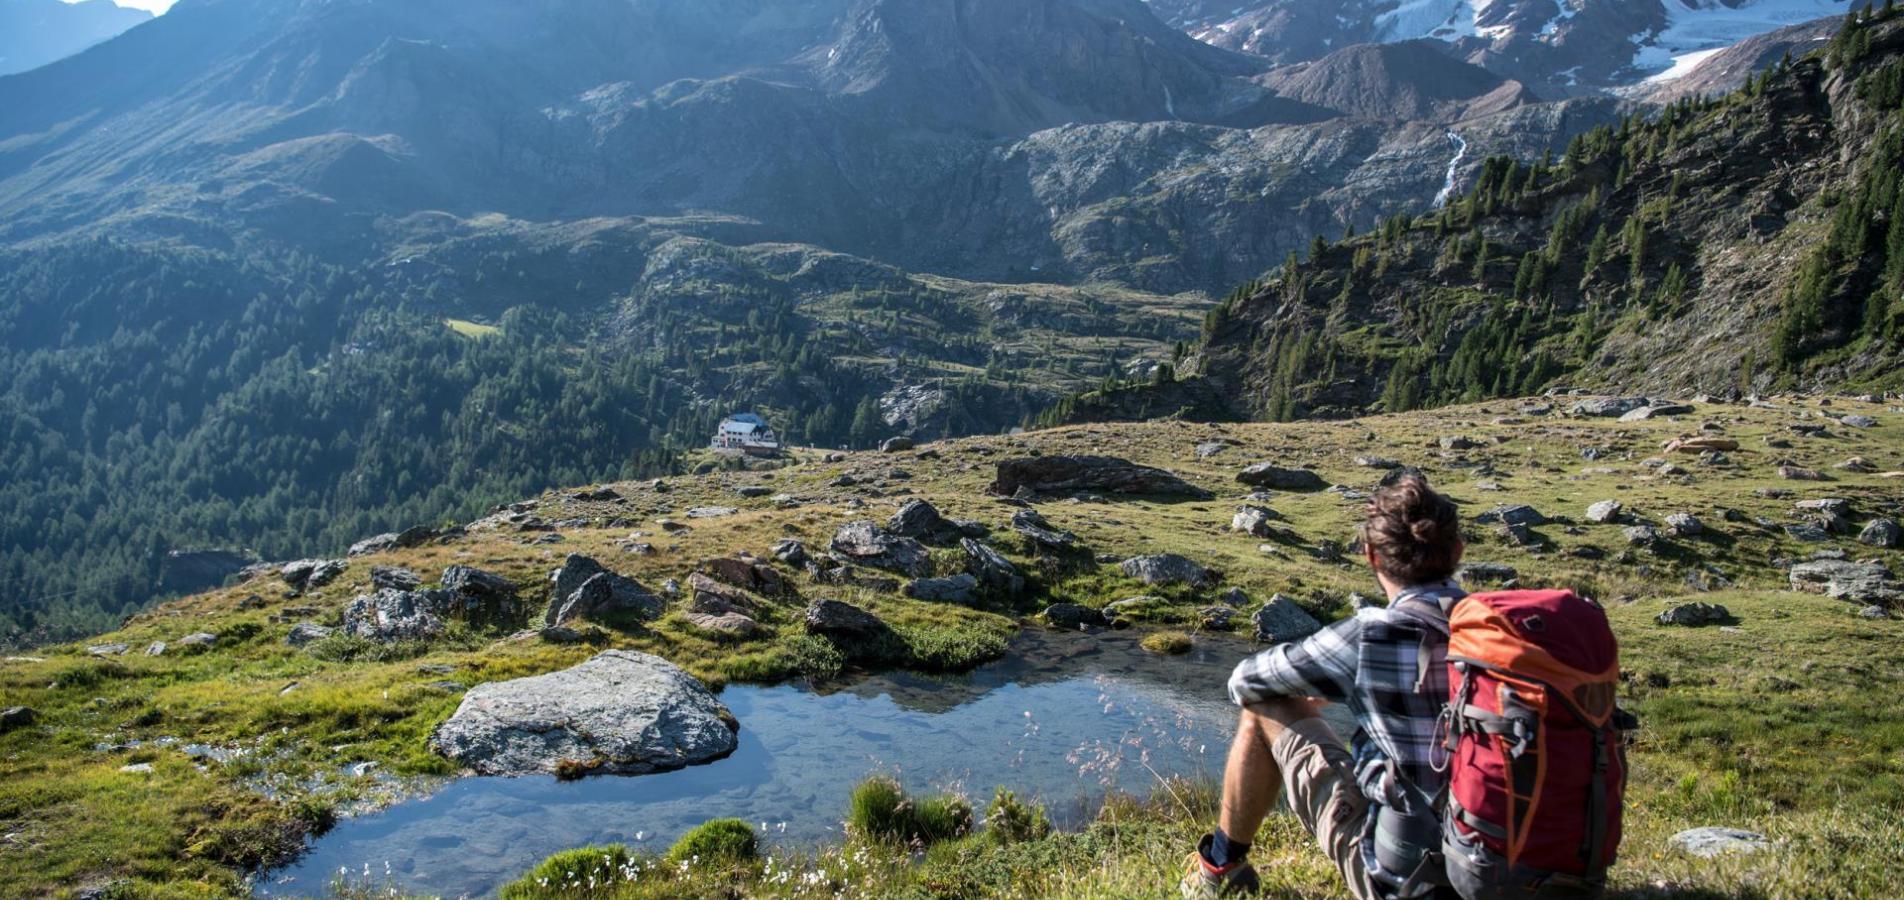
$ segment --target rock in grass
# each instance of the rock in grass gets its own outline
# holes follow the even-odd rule
[[[1196,587],[1206,586],[1213,581],[1212,573],[1206,568],[1178,554],[1156,554],[1129,558],[1120,563],[1120,569],[1125,575],[1150,585],[1166,585],[1181,584]]]
[[[1015,567],[1004,555],[991,546],[973,538],[967,537],[960,540],[960,546],[965,555],[967,571],[974,576],[985,590],[1006,597],[1016,597],[1024,591],[1024,580]]]
[[[1165,470],[1137,464],[1120,458],[1100,456],[1039,456],[1004,460],[997,463],[995,481],[988,487],[992,494],[1011,497],[1024,490],[1037,494],[1071,494],[1086,492],[1137,495],[1177,496],[1209,500],[1210,493]]]
[[[1871,428],[1879,425],[1878,420],[1870,416],[1858,414],[1843,416],[1837,421],[1849,427],[1860,428]]]
[[[208,647],[215,644],[217,640],[217,635],[206,632],[197,632],[185,636],[177,642],[181,647]]]
[[[296,625],[291,629],[286,639],[286,643],[294,647],[303,647],[320,640],[330,637],[335,632],[332,628],[308,622],[304,622]]]
[[[1827,481],[1827,476],[1819,470],[1796,466],[1787,465],[1778,467],[1777,472],[1779,477],[1789,480],[1814,481]]]
[[[1653,527],[1645,525],[1635,525],[1624,528],[1624,536],[1630,545],[1642,547],[1649,547],[1659,543],[1660,535]]]
[[[1270,523],[1278,516],[1271,510],[1261,506],[1247,505],[1239,508],[1232,519],[1231,528],[1233,532],[1264,538],[1270,537],[1274,531]]]
[[[1015,512],[1011,520],[1011,526],[1014,531],[1022,535],[1040,547],[1056,550],[1060,550],[1074,546],[1079,539],[1072,532],[1057,530],[1036,510],[1024,509]]]
[[[1575,415],[1594,417],[1618,417],[1648,405],[1647,399],[1642,397],[1598,397],[1578,401],[1570,410]]]
[[[1674,605],[1655,617],[1659,625],[1672,626],[1699,627],[1731,621],[1731,613],[1722,605],[1699,602]]]
[[[1473,520],[1478,524],[1501,524],[1515,526],[1538,526],[1547,523],[1547,518],[1534,507],[1523,504],[1510,504],[1496,507],[1480,514]]]
[[[903,573],[916,578],[929,575],[931,566],[927,549],[915,539],[892,534],[870,520],[858,520],[846,524],[837,530],[830,544],[831,553],[843,562]]]
[[[1071,629],[1103,626],[1106,621],[1102,611],[1073,603],[1060,603],[1048,606],[1043,612],[1044,619],[1053,627]]]
[[[543,619],[546,626],[562,625],[578,618],[600,620],[624,616],[632,616],[643,621],[650,621],[660,616],[666,607],[665,601],[631,578],[609,571],[593,558],[571,553],[552,577],[553,589],[551,603]]]
[[[1195,453],[1199,459],[1207,459],[1229,450],[1230,444],[1220,441],[1204,442],[1196,446]]]
[[[1787,573],[1792,590],[1822,593],[1831,598],[1866,604],[1885,604],[1904,600],[1904,586],[1893,580],[1887,568],[1876,562],[1859,563],[1842,560],[1825,559],[1793,564]]]
[[[0,735],[21,728],[29,727],[37,722],[39,714],[34,708],[23,706],[13,706],[0,711]]]
[[[1398,461],[1375,455],[1361,455],[1354,458],[1354,463],[1358,466],[1369,468],[1385,470],[1392,470],[1401,468],[1402,464]]]
[[[1664,521],[1666,525],[1676,536],[1695,536],[1704,532],[1704,524],[1696,517],[1687,513],[1676,513],[1667,516]]]
[[[1277,593],[1252,616],[1257,641],[1268,643],[1281,643],[1303,639],[1319,631],[1322,626],[1318,621],[1292,599]]]
[[[451,603],[448,592],[439,590],[423,592],[381,589],[369,594],[359,596],[346,608],[343,618],[343,630],[352,636],[378,642],[417,641],[435,639],[447,629],[446,619]]]
[[[951,540],[959,536],[959,527],[945,518],[935,506],[923,499],[913,499],[904,504],[886,523],[886,530],[896,535],[933,543]]]
[[[1722,827],[1702,827],[1677,832],[1670,840],[1671,846],[1698,857],[1708,859],[1731,854],[1753,853],[1769,848],[1770,842],[1764,835],[1739,829]]]
[[[1476,562],[1464,566],[1459,573],[1459,577],[1463,582],[1476,583],[1507,584],[1518,579],[1518,571],[1512,566],[1498,563]]]
[[[700,630],[728,637],[743,638],[752,636],[758,629],[758,623],[747,615],[737,612],[729,612],[718,615],[695,612],[684,615],[684,621],[690,626]]]
[[[1236,476],[1237,481],[1246,485],[1273,490],[1298,491],[1318,491],[1326,489],[1330,484],[1311,469],[1287,468],[1265,462],[1249,466]]]
[[[1619,521],[1623,514],[1624,510],[1623,504],[1614,500],[1603,500],[1590,505],[1585,516],[1589,522],[1597,524],[1610,524]]]
[[[328,560],[306,559],[287,563],[280,571],[281,579],[292,588],[302,590],[322,587],[333,581],[347,570],[348,564],[342,560]]]
[[[979,582],[971,573],[961,573],[950,577],[915,579],[905,586],[904,591],[907,596],[922,601],[969,605],[975,602]]]
[[[122,655],[129,651],[129,645],[122,643],[105,643],[96,645],[91,645],[86,648],[89,655],[94,656],[111,656]]]
[[[1887,549],[1897,548],[1904,533],[1897,521],[1890,519],[1880,519],[1869,522],[1860,533],[1858,539],[1861,543],[1875,547]]]
[[[377,565],[371,568],[370,577],[371,585],[376,588],[406,591],[414,591],[422,585],[422,579],[416,572],[406,567]]]
[[[881,638],[891,633],[890,627],[879,617],[854,605],[832,599],[823,599],[814,601],[806,610],[803,617],[805,628],[809,633],[852,640]]]
[[[481,774],[507,776],[546,773],[644,774],[708,762],[729,755],[736,747],[737,722],[702,682],[659,657],[632,651],[610,650],[570,669],[538,676],[479,685],[467,692],[456,713],[430,736],[431,749]]]

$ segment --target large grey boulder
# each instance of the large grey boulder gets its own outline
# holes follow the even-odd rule
[[[698,572],[730,586],[775,599],[791,599],[797,596],[796,586],[779,571],[749,555],[743,554],[738,556],[704,559],[697,566]]]
[[[1214,580],[1209,570],[1187,558],[1176,554],[1158,554],[1134,557],[1124,560],[1120,565],[1120,569],[1125,575],[1150,585],[1164,585],[1181,584],[1196,587],[1206,586]]]
[[[1537,526],[1546,524],[1547,518],[1534,507],[1523,504],[1510,504],[1493,508],[1476,516],[1474,521],[1478,524],[1499,524],[1513,526]]]
[[[35,709],[23,706],[13,706],[0,711],[0,734],[21,728],[29,727],[37,722],[39,714]]]
[[[1268,508],[1254,505],[1246,505],[1239,508],[1232,518],[1231,531],[1260,538],[1269,538],[1274,532],[1271,522],[1277,518],[1277,514]]]
[[[1277,593],[1251,617],[1255,627],[1255,636],[1258,641],[1268,643],[1283,643],[1303,639],[1321,630],[1322,625],[1312,616],[1292,599]]]
[[[1866,545],[1886,549],[1897,548],[1904,533],[1897,521],[1890,519],[1877,519],[1868,523],[1859,535],[1858,540]]]
[[[676,769],[725,757],[736,748],[738,723],[703,683],[656,655],[612,649],[574,667],[549,674],[475,686],[464,697],[456,713],[433,733],[429,746],[437,752],[483,775],[516,775],[581,772],[631,775]]]
[[[1704,532],[1704,524],[1700,519],[1688,513],[1676,513],[1666,516],[1664,521],[1666,525],[1675,535],[1683,537],[1697,536]]]
[[[554,588],[552,600],[545,617],[545,626],[562,625],[579,617],[599,621],[631,617],[641,621],[653,621],[666,610],[666,601],[631,578],[609,571],[594,559],[572,553],[552,578]]]
[[[1001,553],[989,545],[969,537],[961,540],[960,545],[966,557],[966,568],[985,590],[1008,597],[1015,597],[1023,592],[1025,583],[1015,566]]]
[[[286,638],[286,644],[295,647],[303,647],[315,642],[329,637],[335,632],[332,628],[308,622],[303,622],[293,626]]]
[[[1722,605],[1699,602],[1673,605],[1655,617],[1659,625],[1691,627],[1698,627],[1729,622],[1732,618],[1728,609]]]
[[[1104,614],[1099,610],[1073,603],[1061,603],[1048,606],[1042,614],[1050,625],[1057,628],[1076,629],[1101,626],[1105,624]]]
[[[526,620],[528,614],[514,582],[494,573],[464,565],[452,565],[444,569],[441,580],[443,589],[451,595],[452,603],[451,615],[478,626],[516,626]]]
[[[1265,462],[1249,466],[1237,475],[1237,481],[1246,485],[1264,489],[1294,491],[1319,491],[1330,486],[1327,481],[1309,469],[1287,468]]]
[[[348,564],[342,560],[303,559],[285,564],[280,570],[280,578],[293,589],[302,590],[320,588],[333,581],[347,570]]]
[[[1571,412],[1576,415],[1595,417],[1618,417],[1632,411],[1649,405],[1647,399],[1642,397],[1599,397],[1582,400],[1573,405]]]
[[[1213,495],[1170,472],[1113,457],[1056,455],[1008,459],[996,463],[996,477],[988,490],[1000,496],[1013,496],[1023,491],[1039,494],[1070,494],[1082,492],[1170,496],[1210,499]]]
[[[835,534],[830,544],[832,554],[842,562],[902,573],[916,578],[929,575],[931,567],[929,553],[923,544],[912,538],[891,534],[871,520],[858,520],[843,525]]]
[[[1618,522],[1624,514],[1623,504],[1614,500],[1603,500],[1590,505],[1586,514],[1587,521],[1596,524],[1610,524]]]

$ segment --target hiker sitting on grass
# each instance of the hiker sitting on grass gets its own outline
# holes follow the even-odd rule
[[[1198,898],[1254,893],[1260,885],[1248,858],[1251,843],[1282,789],[1294,814],[1319,843],[1358,900],[1458,896],[1470,899],[1599,897],[1617,842],[1624,763],[1613,698],[1618,652],[1602,609],[1568,591],[1509,591],[1468,596],[1452,581],[1464,551],[1456,506],[1411,469],[1386,478],[1369,502],[1363,533],[1366,556],[1390,604],[1363,610],[1301,641],[1278,645],[1240,663],[1229,681],[1230,696],[1244,710],[1226,765],[1218,826],[1187,859],[1183,896]],[[1348,748],[1318,714],[1319,700],[1347,704],[1358,726]]]

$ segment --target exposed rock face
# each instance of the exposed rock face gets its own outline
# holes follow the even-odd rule
[[[554,595],[545,617],[545,625],[561,625],[578,618],[599,620],[630,616],[642,621],[651,621],[665,612],[666,602],[631,578],[609,571],[593,558],[571,554],[553,577]]]
[[[1648,405],[1647,399],[1642,397],[1598,397],[1579,401],[1569,410],[1576,415],[1595,417],[1618,417]]]
[[[975,601],[979,581],[970,573],[961,573],[950,577],[917,579],[904,586],[906,595],[918,600],[969,605]]]
[[[348,564],[341,560],[328,560],[307,559],[290,562],[284,565],[280,571],[281,578],[289,586],[298,590],[313,589],[325,586],[345,572]]]
[[[411,569],[391,566],[374,566],[370,573],[370,583],[375,588],[399,590],[414,590],[420,587],[422,583],[421,577]]]
[[[441,581],[443,589],[450,592],[454,597],[460,617],[474,624],[487,626],[514,625],[524,620],[527,615],[515,583],[502,576],[483,570],[464,565],[451,565],[444,570]]]
[[[904,437],[893,437],[885,440],[880,443],[878,448],[880,452],[889,454],[907,451],[913,449],[915,444],[912,439]]]
[[[734,612],[740,612],[751,616],[757,612],[759,605],[753,596],[741,589],[696,572],[689,575],[688,585],[691,595],[689,610],[695,613],[719,616]]]
[[[1010,598],[1020,595],[1024,588],[1024,580],[1015,567],[1005,556],[989,545],[972,538],[963,538],[959,544],[966,556],[968,570],[985,590]]]
[[[1686,603],[1672,606],[1657,616],[1656,621],[1659,625],[1694,627],[1725,623],[1732,620],[1730,612],[1723,605],[1704,603]]]
[[[424,526],[415,526],[400,532],[386,533],[359,541],[351,546],[347,555],[352,558],[397,549],[402,549],[420,546],[438,535],[437,530]]]
[[[1769,848],[1770,842],[1764,835],[1740,829],[1721,827],[1701,827],[1678,832],[1669,840],[1672,846],[1694,856],[1708,859],[1727,855],[1752,853]]]
[[[674,769],[722,758],[735,750],[737,723],[704,684],[669,662],[648,654],[613,649],[575,667],[545,675],[479,685],[466,694],[456,713],[430,737],[431,749],[483,775],[520,775],[555,772],[572,766],[593,773],[633,775]]]
[[[352,636],[382,642],[430,640],[441,635],[447,626],[446,620],[451,600],[448,591],[414,592],[386,588],[356,598],[344,611],[344,631]]]
[[[1135,557],[1122,561],[1119,569],[1126,575],[1150,585],[1164,585],[1181,584],[1197,587],[1207,586],[1214,580],[1211,572],[1200,564],[1178,554],[1162,554]]]
[[[851,640],[864,640],[884,638],[892,634],[891,628],[882,620],[873,614],[851,604],[831,599],[819,599],[808,606],[803,617],[806,630],[810,633]]]
[[[1859,534],[1859,541],[1870,546],[1888,549],[1897,548],[1904,533],[1897,521],[1890,519],[1879,519],[1869,522]]]
[[[996,477],[989,490],[997,495],[1012,496],[1023,490],[1039,494],[1067,494],[1083,492],[1168,496],[1208,499],[1214,495],[1165,470],[1136,464],[1119,458],[1096,456],[1041,456],[1006,460],[996,463]]]
[[[1293,491],[1318,491],[1328,488],[1328,482],[1312,471],[1306,469],[1286,468],[1265,462],[1252,465],[1238,474],[1237,481],[1250,486],[1267,489]]]
[[[1045,621],[1051,623],[1052,628],[1095,628],[1104,625],[1104,614],[1087,606],[1080,606],[1075,603],[1054,603],[1044,608]]]
[[[916,539],[891,534],[871,520],[858,520],[846,524],[836,531],[830,545],[833,555],[843,562],[898,572],[914,577],[924,577],[930,574],[931,564],[928,550]]]
[[[1322,628],[1319,622],[1292,599],[1277,593],[1251,617],[1255,627],[1256,641],[1267,643],[1281,643],[1300,640],[1314,634]]]

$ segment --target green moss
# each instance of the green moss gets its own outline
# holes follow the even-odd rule
[[[1187,653],[1193,648],[1194,642],[1190,635],[1174,631],[1161,631],[1146,635],[1139,643],[1145,650],[1155,653],[1169,655],[1177,655]]]

